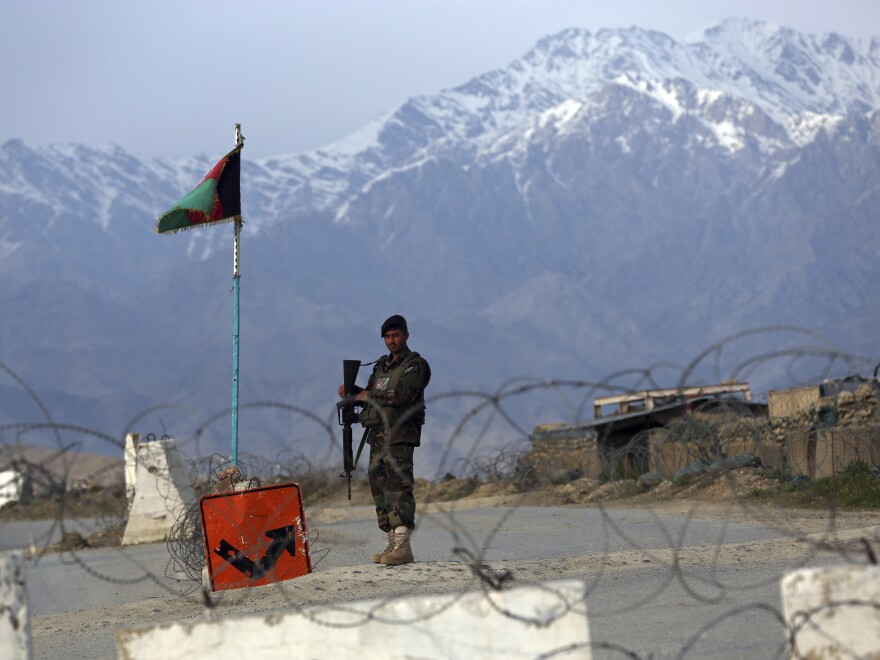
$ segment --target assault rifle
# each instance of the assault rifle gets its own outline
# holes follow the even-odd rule
[[[355,401],[355,383],[360,365],[360,360],[343,360],[343,399],[337,405],[338,422],[343,428],[343,460],[344,468],[340,477],[348,477],[348,500],[351,500],[351,475],[357,465],[353,455],[352,424],[358,423],[358,415],[354,408],[361,403]],[[359,447],[358,458],[361,453]],[[363,439],[360,446],[363,447]]]

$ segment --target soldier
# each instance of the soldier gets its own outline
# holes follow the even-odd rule
[[[386,549],[372,556],[372,562],[393,565],[407,564],[414,561],[410,540],[415,524],[416,503],[413,494],[413,451],[420,443],[421,428],[425,419],[424,390],[430,380],[431,372],[429,365],[419,354],[409,349],[407,343],[409,336],[406,319],[402,316],[394,314],[382,324],[381,335],[390,353],[378,359],[365,389],[355,386],[356,398],[364,407],[359,420],[369,432],[370,455],[368,477],[377,515],[379,528],[386,533],[388,540]],[[343,389],[341,385],[338,393],[343,396]]]

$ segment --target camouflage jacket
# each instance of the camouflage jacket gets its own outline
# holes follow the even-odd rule
[[[421,430],[425,417],[424,391],[432,377],[428,362],[417,353],[406,349],[394,361],[391,355],[382,356],[376,364],[366,386],[370,401],[364,409],[360,418],[362,425],[372,429],[370,443],[385,441],[386,433],[390,431],[390,444],[406,444],[419,445]]]

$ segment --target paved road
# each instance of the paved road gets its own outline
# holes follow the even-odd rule
[[[686,515],[653,515],[643,510],[527,507],[512,509],[481,509],[423,515],[412,543],[418,558],[425,561],[448,561],[462,558],[453,551],[457,547],[462,547],[488,561],[506,559],[535,559],[612,552],[625,550],[708,545],[754,541],[779,537],[779,532],[771,528],[716,520],[693,519]],[[368,513],[362,520],[322,526],[322,530],[343,532],[375,547],[374,552],[382,548],[387,540]],[[339,566],[360,563],[366,554],[362,549],[349,546],[331,547],[332,551],[327,560],[329,564]]]
[[[21,521],[0,523],[0,551],[19,549],[28,549],[32,545],[37,548],[44,547],[60,540],[62,533],[62,526],[53,520],[40,520],[38,521]],[[77,531],[85,536],[103,528],[112,522],[105,519],[69,519],[64,521],[63,532]]]
[[[511,567],[517,579],[540,580],[556,577],[578,577],[588,581],[591,636],[594,641],[619,645],[644,657],[675,657],[691,637],[716,619],[723,621],[686,656],[697,658],[774,658],[783,640],[781,625],[764,610],[747,608],[758,603],[779,607],[779,578],[797,562],[760,555],[733,562],[713,557],[711,549],[720,545],[773,543],[787,536],[769,527],[721,520],[693,519],[685,514],[652,515],[640,510],[524,507],[516,509],[480,509],[422,517],[414,542],[418,564],[391,570],[368,564],[369,555],[384,544],[384,536],[376,529],[367,508],[360,519],[319,526],[313,554],[316,560],[325,552],[313,575],[292,582],[297,604],[337,602],[347,596],[346,581],[358,579],[371,598],[390,593],[437,593],[457,588],[452,575],[470,575],[457,546],[496,565]],[[190,586],[165,577],[169,556],[163,543],[128,548],[85,551],[73,562],[69,556],[47,556],[30,564],[27,578],[35,640],[35,658],[115,657],[115,627],[202,615],[194,597],[180,595]],[[671,548],[708,548],[705,562],[691,560],[680,565],[639,558]],[[266,610],[271,604],[264,588],[237,591],[238,600],[228,611],[242,613]],[[613,651],[598,651],[597,658],[625,657]],[[603,558],[625,557],[605,565]],[[728,613],[745,607],[733,617]]]

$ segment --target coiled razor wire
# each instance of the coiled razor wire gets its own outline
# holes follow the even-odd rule
[[[449,392],[429,397],[429,405],[470,402],[449,436],[436,475],[438,479],[450,470],[470,474],[476,480],[507,480],[516,491],[524,492],[548,482],[583,478],[574,470],[553,476],[529,457],[535,440],[517,413],[517,403],[532,394],[553,393],[569,411],[574,424],[580,423],[592,397],[661,387],[660,371],[679,374],[679,387],[696,384],[693,377],[705,363],[715,368],[714,382],[721,382],[722,354],[728,356],[737,342],[764,334],[793,334],[816,343],[783,348],[745,357],[728,373],[744,379],[769,364],[783,363],[793,385],[818,381],[835,373],[870,370],[877,362],[837,351],[827,340],[808,330],[781,326],[745,331],[712,345],[682,369],[663,363],[644,369],[626,369],[597,381],[512,378],[492,392],[470,391]],[[666,480],[684,480],[711,473],[727,482],[736,506],[746,511],[755,506],[749,499],[736,496],[737,469],[780,460],[773,452],[783,448],[783,470],[802,475],[835,459],[817,449],[802,456],[785,448],[798,445],[817,447],[816,438],[825,438],[847,456],[877,462],[870,449],[879,445],[877,425],[831,426],[821,419],[768,420],[743,403],[712,403],[697,407],[685,417],[639,433],[623,442],[597,442],[595,450],[603,480],[629,483],[651,471]],[[136,584],[150,579],[176,598],[191,598],[193,603],[215,605],[217,597],[198,590],[205,560],[197,499],[186,503],[169,536],[166,577],[192,584],[181,593],[144,567],[123,580],[106,574],[90,563],[88,553],[66,552],[67,560],[93,576],[112,584]],[[680,562],[685,532],[675,535],[651,513],[674,560],[670,563],[621,527],[599,503],[607,554],[610,533],[667,571],[665,581],[628,610],[649,602],[674,581],[696,602],[717,603],[732,589],[712,573],[709,578],[684,572]],[[310,419],[326,432],[328,440],[324,457],[314,462],[292,451],[272,458],[251,457],[242,466],[248,480],[270,483],[314,472],[320,488],[333,485],[329,465],[338,462],[339,442],[324,416],[281,402],[258,402],[252,407],[286,410]],[[485,559],[485,549],[515,508],[510,506],[480,543],[451,513],[442,518],[453,540],[451,554],[469,568],[473,579],[488,594],[522,582],[514,569],[498,568]],[[34,400],[44,420],[0,425],[0,446],[8,446],[6,436],[13,433],[17,441],[30,433],[52,432],[60,455],[71,453],[80,443],[63,441],[64,434],[88,435],[120,450],[124,444],[119,438],[85,427],[56,422],[32,388],[5,364],[1,369]],[[777,609],[762,602],[734,606],[697,629],[681,648],[678,657],[695,656],[697,645],[725,620],[755,611],[765,612],[784,627],[785,623]],[[201,458],[197,453],[186,458],[198,492],[209,492],[226,460],[222,457]],[[861,539],[866,547],[860,554],[779,526],[779,530],[792,539],[808,543],[812,551],[835,551],[848,561],[876,560],[871,539]],[[26,466],[65,497],[67,479],[42,466]],[[633,658],[646,657],[613,641],[593,640],[588,647]],[[160,404],[137,414],[124,428],[127,432],[162,410],[181,406]],[[275,588],[292,610],[302,611],[293,585],[278,584]],[[815,613],[805,613],[801,621],[786,633],[791,653],[798,658],[795,635]],[[222,410],[199,423],[192,444],[197,449],[206,427],[228,414]],[[488,443],[499,426],[508,440],[500,449],[490,449]],[[381,605],[364,614],[361,622],[385,619]],[[574,646],[550,649],[540,657],[558,657],[577,650]],[[454,451],[465,437],[473,440],[461,456],[452,461]],[[63,496],[56,522],[63,529],[66,516]],[[880,608],[877,603],[845,602],[834,605]],[[605,570],[601,568],[589,579],[591,592]],[[830,508],[828,526],[832,530],[836,511]],[[736,586],[741,590],[756,589],[757,583]],[[564,612],[583,604],[565,603]],[[612,617],[622,610],[601,613]],[[723,548],[717,547],[712,564]],[[330,628],[336,624],[318,620]]]

